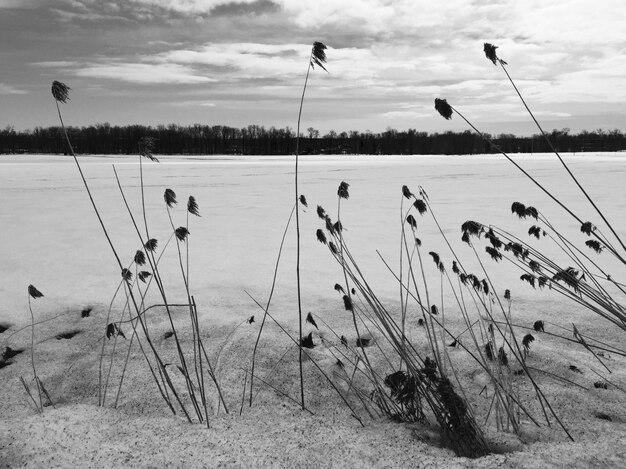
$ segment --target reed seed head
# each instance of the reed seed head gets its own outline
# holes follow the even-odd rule
[[[524,348],[526,352],[529,352],[531,343],[534,342],[535,339],[533,335],[529,333],[523,337],[522,342]]]
[[[402,192],[404,197],[408,199],[410,199],[414,196],[408,187],[409,186],[403,185],[402,188]]]
[[[319,205],[317,207],[317,214],[320,219],[325,220],[326,214],[325,209]]]
[[[306,322],[309,323],[319,330],[319,328],[316,323],[316,322],[313,317],[311,312],[308,312],[306,319]]]
[[[503,245],[502,241],[496,236],[492,228],[489,228],[489,229],[485,235],[485,236],[489,241],[495,250],[500,249]]]
[[[511,297],[511,293],[509,289],[506,289],[504,294],[504,298],[509,301],[510,301]]]
[[[353,311],[353,303],[351,299],[348,295],[344,295],[343,298],[343,299],[345,310],[349,311]]]
[[[312,332],[305,337],[301,338],[301,342],[300,343],[301,347],[311,349],[315,347],[312,336]]]
[[[345,292],[343,288],[340,284],[336,283],[334,286],[334,290],[340,293],[345,293]]]
[[[497,64],[498,56],[497,58],[496,50],[498,47],[489,43],[484,43],[484,52],[487,58],[495,65]]]
[[[502,259],[502,254],[496,249],[490,246],[485,246],[485,251],[489,254],[491,258],[497,262]]]
[[[544,332],[544,321],[542,320],[537,320],[533,325],[533,329],[537,332]]]
[[[592,232],[596,230],[596,227],[590,222],[584,222],[581,226],[581,231],[589,236],[590,236]]]
[[[31,284],[31,285],[28,286],[28,295],[34,299],[36,299],[40,298],[44,296],[38,289]]]
[[[427,206],[425,202],[421,199],[416,199],[413,205],[418,211],[420,215],[423,215],[427,210]]]
[[[406,219],[406,221],[411,227],[414,231],[417,227],[417,223],[413,215],[409,214]]]
[[[533,236],[537,239],[540,239],[542,230],[541,229],[541,228],[535,225],[534,225],[529,228],[528,233],[529,236]]]
[[[194,196],[190,196],[188,200],[187,207],[187,211],[193,215],[200,217],[198,204]]]
[[[520,276],[520,280],[528,282],[534,289],[535,287],[535,283],[536,277],[533,275],[529,274],[525,273],[527,274],[523,274]]]
[[[439,114],[447,120],[451,119],[453,111],[450,105],[448,104],[446,99],[442,99],[436,98],[435,101],[435,108],[439,113]]]
[[[327,239],[323,231],[324,230],[318,229],[316,232],[317,240],[321,243],[325,245],[327,244]]]
[[[498,360],[501,365],[507,367],[508,365],[508,357],[503,347],[500,347],[498,353]]]
[[[52,84],[51,91],[54,98],[57,102],[66,103],[69,98],[69,91],[72,89],[63,83],[55,80]]]
[[[177,204],[176,196],[175,192],[171,189],[167,188],[164,193],[164,198],[166,205],[170,208],[174,207],[172,206],[176,204]]]
[[[305,196],[304,195],[300,195],[299,200],[300,202],[303,206],[308,208],[308,204]]]
[[[600,254],[604,248],[604,247],[599,241],[595,240],[586,240],[585,245],[592,249],[597,253]]]
[[[530,260],[528,264],[528,266],[532,272],[539,272],[541,268],[540,264],[536,261],[534,260]]]
[[[144,247],[147,251],[151,252],[153,252],[156,250],[158,242],[156,239],[152,238],[153,239],[149,239],[144,245]]]
[[[190,234],[186,227],[180,227],[176,228],[175,233],[176,238],[180,241],[182,242],[186,241],[187,236]]]
[[[557,271],[557,272],[552,278],[552,280],[557,281],[562,281],[576,292],[580,291],[579,290],[579,285],[581,280],[584,280],[585,276],[576,270],[572,267],[565,268],[567,269]]]
[[[325,219],[324,217],[325,222],[325,226],[327,230],[330,234],[334,234],[335,232],[334,226],[331,219],[328,215],[325,215]]]
[[[315,41],[312,47],[310,63],[312,68],[316,65],[327,71],[323,64],[326,63],[326,52],[327,46],[321,42]]]
[[[123,280],[124,280],[128,282],[132,281],[132,272],[128,269],[127,268],[123,268],[121,273]]]
[[[428,253],[432,258],[435,264],[438,265],[440,264],[440,257],[437,252],[432,251]]]
[[[332,253],[336,255],[337,255],[339,251],[338,250],[334,243],[331,240],[329,243],[328,241],[328,246]]]
[[[348,190],[349,186],[348,182],[342,181],[339,186],[337,194],[338,194],[339,198],[349,199],[349,192]]]
[[[146,283],[146,279],[150,277],[152,275],[150,272],[146,271],[140,271],[137,275],[138,279],[144,283]]]
[[[139,139],[138,145],[140,156],[147,158],[155,163],[160,161],[155,157],[153,155],[156,140],[153,137],[145,136]]]
[[[367,338],[357,338],[356,341],[356,346],[359,347],[366,347],[370,346],[371,340],[373,339]]]
[[[134,262],[139,266],[143,266],[146,262],[146,258],[144,252],[140,250],[137,250],[134,257]]]

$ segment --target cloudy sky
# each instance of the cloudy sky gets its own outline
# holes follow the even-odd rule
[[[448,123],[434,113],[433,99],[444,97],[486,131],[528,134],[534,131],[503,71],[483,57],[483,42],[498,44],[498,55],[509,63],[509,71],[546,129],[626,129],[626,7],[622,0],[313,0],[309,1],[287,0],[0,0],[0,125],[23,129],[56,124],[56,111],[49,91],[52,80],[65,81],[72,89],[71,100],[63,109],[68,125],[140,123],[154,125],[162,123],[295,126],[301,90],[313,40],[327,43],[328,73],[316,68],[311,74],[302,125],[319,129],[384,131],[387,127],[433,131],[466,129],[457,117]]]

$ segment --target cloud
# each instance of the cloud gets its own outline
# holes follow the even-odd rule
[[[280,9],[280,5],[270,0],[256,0],[258,1],[246,2],[233,2],[218,4],[210,10],[210,14],[214,16],[230,16],[253,15],[262,15],[276,12]]]
[[[38,67],[47,68],[61,68],[74,67],[79,65],[79,62],[75,61],[44,61],[40,62],[34,62],[29,65]]]
[[[0,83],[0,95],[19,95],[28,94],[28,92],[14,87],[13,86]]]
[[[199,84],[212,82],[214,79],[200,74],[195,70],[190,67],[177,64],[160,63],[162,64],[108,62],[110,63],[95,63],[87,64],[75,71],[76,75],[82,77],[111,79],[133,83],[150,85],[159,84]]]

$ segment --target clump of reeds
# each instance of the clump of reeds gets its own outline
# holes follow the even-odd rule
[[[162,398],[172,412],[177,414],[176,405],[188,420],[192,422],[192,414],[187,408],[192,407],[198,421],[209,425],[209,410],[205,380],[205,375],[211,378],[216,388],[220,405],[228,412],[222,393],[201,337],[196,303],[189,287],[189,215],[200,216],[198,204],[193,196],[189,197],[187,205],[187,220],[184,226],[174,226],[171,210],[176,203],[176,194],[169,187],[164,194],[166,209],[173,232],[161,252],[157,254],[158,240],[150,236],[150,231],[146,213],[143,173],[143,157],[158,163],[154,154],[154,140],[148,137],[143,138],[138,142],[139,152],[139,164],[143,229],[138,224],[127,202],[117,171],[113,168],[118,187],[141,247],[133,254],[130,264],[123,264],[104,224],[78,160],[74,152],[62,119],[59,103],[68,103],[70,87],[55,80],[52,85],[52,92],[69,151],[75,162],[99,223],[118,264],[121,279],[110,306],[106,321],[106,335],[113,343],[108,370],[103,377],[103,364],[106,340],[102,342],[99,371],[99,403],[104,406],[118,338],[127,338],[120,325],[130,323],[132,330],[115,400],[115,406],[119,399],[127,365],[133,343],[137,343]],[[159,260],[172,239],[176,242],[180,267],[184,283],[187,302],[183,306],[188,308],[193,341],[193,359],[190,365],[172,317],[172,308],[181,306],[168,300],[165,285],[158,266]],[[171,379],[169,371],[151,337],[147,323],[147,311],[158,306],[163,307],[169,321],[179,362],[177,366],[185,379],[186,397],[178,390]],[[114,299],[121,290],[124,294],[126,301],[118,321],[109,321]],[[151,285],[155,285],[163,302],[159,305],[145,305],[146,295]],[[185,263],[182,254],[181,243],[185,243]],[[131,319],[123,320],[127,310]]]
[[[499,58],[496,52],[497,46],[485,42],[484,49],[487,58],[495,65],[500,66],[535,124],[566,172],[609,230],[612,236],[605,235],[595,224],[578,216],[566,201],[556,197],[551,190],[542,184],[497,146],[488,135],[482,133],[462,114],[445,100],[437,98],[434,106],[445,119],[450,119],[453,113],[457,114],[495,150],[501,154],[519,170],[553,201],[569,214],[579,225],[581,231],[591,238],[585,241],[585,248],[579,248],[561,229],[556,227],[534,207],[528,207],[519,202],[514,202],[510,210],[521,219],[533,219],[533,225],[528,228],[528,235],[539,241],[548,239],[564,254],[567,265],[548,255],[534,245],[495,226],[489,227],[489,231],[496,234],[502,241],[502,246],[486,246],[485,251],[496,261],[506,259],[524,271],[519,278],[534,288],[548,288],[572,300],[611,322],[620,329],[626,330],[626,310],[623,305],[623,296],[626,292],[623,284],[601,267],[599,261],[590,257],[583,249],[587,249],[599,256],[607,252],[626,266],[626,246],[610,222],[575,176],[554,146],[529,107],[508,71],[506,62]]]

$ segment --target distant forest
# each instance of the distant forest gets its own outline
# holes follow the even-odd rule
[[[154,154],[204,155],[219,154],[259,155],[283,155],[295,153],[295,131],[289,127],[280,128],[252,125],[242,128],[223,126],[194,125],[184,126],[173,124],[153,127],[139,125],[113,126],[106,123],[90,126],[68,128],[69,137],[77,154],[137,154],[139,140],[146,136],[154,139]],[[404,131],[389,129],[380,133],[352,131],[339,133],[332,130],[324,135],[311,127],[301,134],[300,154],[478,154],[495,152],[488,143],[471,131],[459,132],[429,133],[411,129]],[[37,127],[33,130],[15,131],[11,126],[0,131],[0,153],[68,153],[68,148],[60,127]],[[619,130],[570,133],[569,128],[550,132],[549,137],[558,150],[564,152],[612,151],[626,150],[626,135]],[[491,135],[495,143],[506,152],[538,153],[550,151],[544,139],[538,135],[521,137],[510,134]]]

